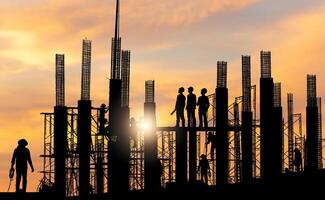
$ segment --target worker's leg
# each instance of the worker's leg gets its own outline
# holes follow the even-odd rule
[[[22,174],[23,181],[23,185],[22,192],[25,193],[26,192],[27,184],[27,168]]]
[[[17,171],[16,169],[16,191],[17,193],[20,191],[20,187],[21,175],[22,177],[21,171]]]
[[[182,113],[181,114],[182,127],[185,127],[185,121],[184,112]]]
[[[206,172],[205,177],[205,182],[208,186],[208,176]]]
[[[176,114],[176,127],[179,127],[180,115],[177,111]]]
[[[207,112],[204,112],[204,116],[203,114],[204,118],[204,127],[206,127],[207,129],[208,125],[207,116]]]
[[[187,111],[187,117],[188,123],[188,127],[191,127],[191,119],[192,121],[191,117],[191,113],[188,109]]]
[[[202,127],[203,120],[203,116],[201,111],[199,111],[199,127]]]
[[[192,110],[191,113],[192,113],[191,116],[192,117],[193,127],[196,127],[196,123],[195,110]]]
[[[214,155],[215,151],[214,153],[215,149],[215,148],[211,142],[210,155],[212,162],[214,159]]]

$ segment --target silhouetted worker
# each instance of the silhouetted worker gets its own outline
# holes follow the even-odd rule
[[[130,121],[130,128],[131,136],[132,144],[132,148],[136,148],[137,146],[137,129],[136,125],[137,127],[136,120],[133,118],[131,118]]]
[[[199,120],[200,122],[199,127],[202,127],[203,125],[203,119],[204,121],[204,127],[208,127],[207,114],[208,109],[210,105],[208,97],[204,95],[207,93],[207,89],[205,88],[204,87],[201,91],[201,95],[198,99],[197,105],[199,106]]]
[[[294,164],[296,168],[296,171],[299,172],[300,172],[302,165],[302,155],[299,149],[296,148],[294,151],[294,157],[295,155]]]
[[[106,133],[105,125],[107,122],[107,118],[106,120],[105,115],[108,111],[108,110],[105,104],[102,104],[99,111],[99,131],[100,135],[105,135]]]
[[[204,183],[208,184],[208,172],[210,177],[211,175],[209,163],[207,159],[207,156],[203,154],[202,153],[199,163],[198,171],[197,171],[198,173],[201,172],[201,181]]]
[[[208,135],[206,143],[207,146],[210,142],[211,143],[210,148],[210,152],[211,160],[214,160],[214,153],[216,149],[217,145],[216,144],[216,134],[215,136],[212,132],[208,132]]]
[[[156,159],[154,167],[154,181],[155,189],[157,190],[161,189],[161,178],[163,174],[163,170],[162,165],[159,159]]]
[[[186,106],[188,122],[188,127],[191,127],[191,121],[192,123],[192,127],[196,127],[196,119],[195,115],[196,105],[197,101],[196,96],[193,92],[194,91],[193,87],[189,87],[188,89],[187,102]]]
[[[26,192],[27,182],[27,168],[28,170],[27,161],[31,168],[31,171],[34,172],[34,168],[32,162],[30,152],[28,148],[25,147],[29,144],[28,143],[25,139],[22,139],[18,141],[18,146],[14,151],[11,163],[11,167],[13,170],[15,163],[16,165],[16,193],[21,192],[25,193]],[[21,191],[20,188],[21,176],[23,179],[23,186]]]
[[[183,93],[185,90],[182,86],[178,91],[179,94],[178,94],[176,102],[174,111],[170,114],[173,115],[175,111],[176,113],[176,127],[180,127],[179,126],[180,119],[182,122],[182,127],[185,127],[185,122],[184,111],[186,98],[185,97],[183,94]]]

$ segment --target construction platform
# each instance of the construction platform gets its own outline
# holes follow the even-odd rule
[[[322,197],[325,186],[325,171],[323,170],[313,174],[299,173],[283,175],[280,179],[272,184],[262,184],[260,180],[256,180],[249,184],[232,184],[221,186],[207,186],[198,181],[195,183],[188,183],[182,187],[178,186],[174,183],[168,184],[167,187],[155,193],[148,193],[144,191],[132,191],[116,199],[146,199],[150,198],[159,199],[179,199],[181,196],[182,200],[186,198],[190,199],[197,198],[203,199],[213,198],[222,198],[226,197],[228,199],[236,198],[265,199],[270,197],[275,198],[287,197],[294,198],[300,198],[307,195],[309,199],[313,199],[313,197]],[[0,200],[14,200],[18,199],[31,200],[37,200],[44,199],[48,200],[55,199],[54,194],[48,193],[27,193],[24,197],[11,193],[0,193]],[[90,200],[104,200],[111,199],[105,194],[101,196],[94,196],[90,197]],[[78,197],[70,197],[66,200],[78,200]]]

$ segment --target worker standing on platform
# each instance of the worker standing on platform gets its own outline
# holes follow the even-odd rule
[[[199,163],[198,171],[197,171],[198,173],[201,172],[201,181],[204,183],[208,184],[208,172],[210,177],[211,175],[209,163],[207,159],[207,156],[203,154],[202,153]]]
[[[175,111],[176,113],[176,127],[180,127],[179,126],[180,119],[182,122],[182,127],[185,127],[185,122],[184,111],[186,98],[185,97],[183,94],[183,93],[185,90],[182,86],[178,91],[179,94],[178,94],[176,102],[174,111],[170,114],[173,115]]]
[[[25,139],[22,139],[18,141],[18,146],[14,151],[11,163],[11,169],[14,169],[14,165],[16,164],[16,193],[20,192],[24,193],[26,192],[27,182],[27,170],[28,168],[27,163],[30,165],[32,173],[33,171],[34,173],[34,168],[32,162],[30,152],[28,148],[25,147],[29,144],[28,143]],[[21,178],[23,178],[23,185],[22,190],[20,190],[20,186]]]
[[[131,118],[130,121],[130,130],[131,134],[132,148],[137,148],[137,142],[138,144],[137,135],[137,124],[135,118]]]
[[[206,144],[207,145],[211,143],[210,148],[210,152],[211,160],[214,160],[214,154],[217,146],[216,143],[217,139],[216,141],[216,135],[215,135],[211,132],[209,130],[207,139]]]
[[[294,151],[294,157],[295,155],[294,164],[296,168],[296,171],[299,172],[301,171],[302,165],[302,155],[299,149],[296,148]]]
[[[189,87],[188,89],[187,102],[186,108],[187,112],[188,123],[188,127],[196,127],[196,119],[195,114],[197,99],[196,100],[196,95],[193,93],[194,89],[193,87]],[[191,123],[192,121],[192,125]]]
[[[205,88],[204,87],[201,91],[201,95],[198,99],[197,105],[199,106],[199,127],[203,127],[203,120],[204,122],[204,127],[208,128],[207,113],[208,109],[210,105],[209,100],[207,96],[205,96],[207,92],[207,89]]]
[[[107,133],[105,126],[107,122],[107,118],[106,120],[105,116],[108,111],[108,110],[105,104],[102,104],[99,110],[99,134],[102,135],[106,135]]]

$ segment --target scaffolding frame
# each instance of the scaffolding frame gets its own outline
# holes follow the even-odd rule
[[[66,190],[66,195],[70,197],[74,196],[78,196],[78,174],[79,164],[78,160],[77,147],[77,125],[78,107],[68,107],[67,110],[68,114],[67,115],[68,119],[67,144],[66,167],[66,179],[67,183]],[[53,134],[54,126],[54,113],[41,113],[44,118],[44,134],[43,138],[44,142],[44,146],[43,155],[40,156],[43,158],[43,169],[41,172],[43,175],[39,187],[39,189],[45,185],[49,186],[53,186],[54,178],[54,132]],[[107,159],[108,145],[108,138],[105,136],[99,134],[99,108],[92,108],[91,125],[92,126],[91,130],[92,140],[91,147],[90,166],[90,170],[91,192],[96,194],[96,168],[97,158],[99,157],[103,158],[103,163],[107,163]],[[108,191],[107,184],[107,166],[104,169],[104,191]]]
[[[293,118],[294,118],[293,111],[293,95],[292,93],[288,93],[287,96],[288,115],[288,123],[287,121],[288,129],[288,167],[291,172],[295,171],[294,170],[294,135]]]

